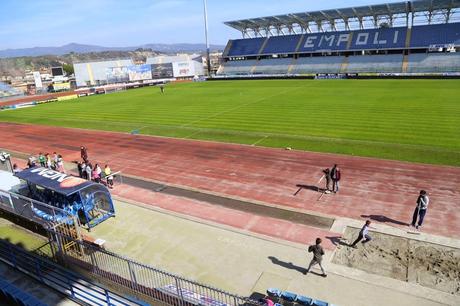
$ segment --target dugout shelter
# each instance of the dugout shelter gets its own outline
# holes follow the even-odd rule
[[[47,168],[37,167],[22,170],[14,175],[22,181],[16,192],[24,196],[60,209],[78,218],[81,224],[89,229],[97,225],[111,217],[115,217],[115,211],[112,199],[109,191],[104,185],[71,176]],[[48,221],[57,221],[64,216],[55,215],[43,209],[33,208],[34,213],[41,218]]]

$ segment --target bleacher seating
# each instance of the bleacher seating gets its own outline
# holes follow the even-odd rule
[[[217,74],[224,75],[255,75],[264,74],[268,75],[305,74],[368,73],[431,73],[460,72],[459,56],[455,54],[444,53],[436,54],[414,54],[404,57],[402,50],[409,49],[433,49],[433,46],[445,47],[449,45],[460,46],[460,23],[413,26],[409,34],[407,27],[384,28],[349,31],[328,32],[277,36],[266,38],[241,39],[230,41],[227,47],[229,50],[225,57],[249,57],[251,59],[225,62]],[[388,55],[360,55],[369,49],[371,53],[381,53],[381,50],[396,50]],[[331,52],[344,52],[354,51],[346,57],[341,54],[330,56]],[[276,54],[281,58],[266,58]],[[295,59],[294,54],[310,56],[302,56]],[[311,56],[320,53],[324,56]]]
[[[274,305],[285,305],[287,301],[288,305],[310,306],[334,306],[334,305],[324,301],[296,294],[296,293],[286,291],[282,291],[278,289],[274,288],[268,288],[267,291],[267,295],[270,300],[277,303]],[[270,303],[265,302],[266,306],[269,306]]]
[[[229,51],[228,55],[229,57],[238,56],[248,56],[255,55],[259,54],[259,52],[266,38],[255,38],[251,39],[246,39],[234,40],[232,41],[232,45]]]
[[[340,73],[341,67],[344,57],[340,56],[325,56],[323,57],[302,57],[297,59],[294,63],[293,70],[292,68],[291,73],[296,74],[305,74],[328,73]]]
[[[252,67],[257,64],[257,60],[246,60],[242,61],[229,61],[219,69],[219,74],[230,75],[246,75],[250,74]]]
[[[460,23],[452,23],[450,24],[440,24],[434,25],[416,26],[412,28],[411,41],[410,48],[427,48],[431,45],[442,45],[451,44],[460,45]]]
[[[351,73],[402,73],[403,55],[392,54],[390,55],[375,55],[353,56],[348,56],[348,63],[347,67],[346,72]]]
[[[408,68],[407,72],[412,73],[439,73],[456,72],[460,72],[460,53],[429,53],[427,54],[411,54],[409,57]]]
[[[279,59],[275,58],[276,59],[265,59],[259,60],[255,66],[254,74],[287,74],[288,72],[289,66],[293,60],[292,58],[283,58]]]
[[[288,35],[284,36],[276,36],[270,37],[261,54],[283,54],[294,53],[300,40],[302,36],[300,35]]]
[[[7,305],[30,306],[48,306],[39,300],[33,296],[27,293],[10,283],[5,280],[0,279],[0,299],[1,305]]]
[[[23,94],[24,93],[20,90],[12,87],[2,82],[0,82],[0,99],[15,96],[22,96]]]

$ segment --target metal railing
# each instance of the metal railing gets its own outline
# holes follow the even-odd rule
[[[0,210],[5,210],[34,222],[42,225],[50,238],[51,253],[55,264],[63,264],[79,272],[83,270],[87,274],[92,275],[100,279],[108,281],[112,284],[120,286],[139,298],[146,297],[171,305],[233,306],[242,305],[259,305],[259,303],[249,298],[230,293],[223,290],[175,275],[166,271],[143,264],[101,248],[88,242],[81,241],[80,235],[69,235],[70,231],[63,231],[59,228],[72,220],[74,226],[78,224],[78,218],[59,208],[42,203],[12,192],[0,190]],[[22,262],[15,254],[17,249],[5,253],[5,246],[3,246],[3,255],[10,259],[13,264],[20,262],[24,265],[25,270],[35,268],[30,264],[40,259]],[[56,220],[45,221],[37,214],[35,210],[46,211],[49,216],[54,216]],[[59,218],[67,215],[69,219]],[[75,230],[79,231],[79,225]]]
[[[80,276],[43,257],[30,253],[19,247],[1,240],[0,241],[0,260],[26,274],[44,284],[62,293],[72,300],[87,305],[116,305],[123,306],[140,305],[145,306],[149,304],[139,301],[133,298],[127,298],[106,289],[90,281],[84,279]]]
[[[104,279],[123,287],[131,292],[139,298],[146,296],[152,299],[171,305],[235,306],[240,305],[259,305],[259,303],[249,298],[240,296],[203,284],[173,274],[163,270],[139,263],[130,259],[100,248],[87,242],[77,241],[73,241],[80,245],[81,253],[57,249],[55,251],[67,265],[80,268],[84,270],[88,273]],[[62,237],[61,233],[50,230],[52,236],[58,237],[61,239],[70,239],[70,237]]]

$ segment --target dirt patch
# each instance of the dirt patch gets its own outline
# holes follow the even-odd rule
[[[347,246],[347,242],[352,243],[358,234],[359,229],[347,228],[344,235],[344,239],[338,247],[332,262],[339,264],[358,269],[371,273],[421,285],[441,291],[453,294],[460,295],[460,249],[457,249],[400,237],[373,232],[371,233],[372,241],[366,244],[358,243],[358,250]]]

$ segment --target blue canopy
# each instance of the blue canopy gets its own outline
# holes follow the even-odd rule
[[[99,185],[99,184],[76,177],[67,175],[47,168],[39,167],[33,167],[14,174],[19,178],[28,182],[48,189],[65,196],[69,196],[81,190],[94,185]]]

